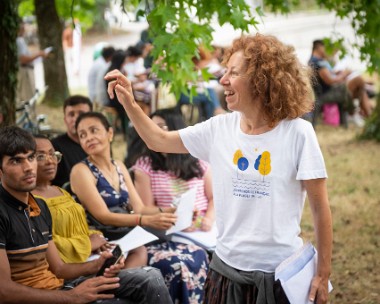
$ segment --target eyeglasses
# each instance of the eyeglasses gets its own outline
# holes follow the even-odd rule
[[[46,153],[37,154],[36,157],[37,161],[40,162],[47,161],[48,157],[49,158],[52,160],[57,162],[58,164],[61,161],[62,157],[62,153],[58,152],[60,151],[56,151],[51,153],[45,154]]]

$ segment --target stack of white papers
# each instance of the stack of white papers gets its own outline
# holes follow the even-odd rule
[[[299,304],[307,304],[311,303],[308,298],[311,282],[316,272],[317,262],[317,251],[311,243],[307,243],[291,256],[282,262],[275,270],[275,280],[279,279],[287,297],[290,303]],[[332,289],[332,285],[329,281],[329,293]]]

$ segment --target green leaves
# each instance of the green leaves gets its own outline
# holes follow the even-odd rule
[[[199,57],[198,48],[201,45],[211,50],[212,37],[213,29],[211,25],[217,21],[221,26],[225,23],[229,23],[236,29],[240,29],[244,31],[248,31],[248,27],[257,23],[255,19],[251,16],[250,8],[244,0],[230,0],[226,1],[208,0],[180,0],[176,1],[166,0],[156,0],[150,13],[146,16],[150,26],[150,35],[153,39],[154,48],[152,53],[156,63],[153,67],[153,70],[162,81],[166,83],[170,83],[172,91],[178,96],[181,92],[188,94],[189,87],[198,80],[203,80],[207,81],[211,75],[206,71],[197,72],[194,67],[193,59]]]
[[[357,46],[361,54],[361,59],[366,61],[368,64],[368,68],[370,72],[380,72],[380,53],[379,49],[380,43],[380,20],[379,16],[380,12],[380,5],[379,1],[363,1],[341,0],[337,1],[331,0],[318,0],[318,4],[322,5],[331,11],[335,11],[337,16],[341,18],[349,18],[351,21],[351,25],[355,32],[358,38],[358,42]]]

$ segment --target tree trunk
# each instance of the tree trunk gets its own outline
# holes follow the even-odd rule
[[[18,61],[16,40],[19,26],[17,8],[17,1],[5,1],[1,0],[0,3],[0,68],[1,71],[0,76],[0,127],[13,124],[15,121],[15,99],[17,84]]]
[[[58,106],[62,105],[64,100],[69,96],[69,92],[62,43],[62,38],[63,24],[61,23],[56,9],[55,0],[34,0],[40,46],[42,49],[47,47],[52,46],[53,50],[48,57],[44,59],[44,65],[45,83],[48,87],[48,89],[45,96],[44,103],[54,106]]]

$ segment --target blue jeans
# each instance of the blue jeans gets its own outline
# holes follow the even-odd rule
[[[146,266],[147,267],[128,269],[123,269],[118,275],[120,279],[120,287],[114,291],[115,299],[100,300],[94,303],[109,304],[170,304],[172,301],[160,271],[157,269],[152,267]],[[65,284],[65,289],[74,288],[89,277],[82,277]]]

